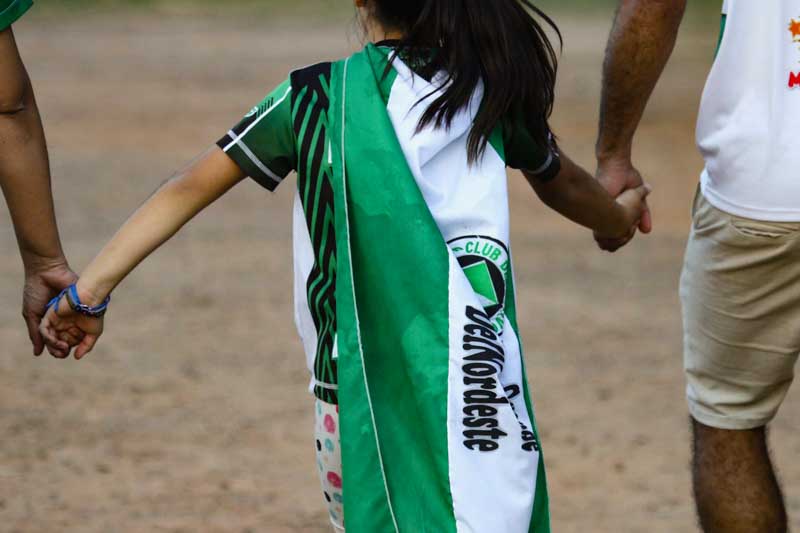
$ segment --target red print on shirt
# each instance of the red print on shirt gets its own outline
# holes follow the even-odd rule
[[[793,43],[800,43],[800,20],[792,18],[789,24],[788,29],[791,34]],[[800,72],[796,73],[790,70],[789,75],[788,86],[791,90],[800,86]]]

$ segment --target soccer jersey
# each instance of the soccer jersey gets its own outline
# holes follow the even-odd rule
[[[738,216],[765,221],[785,222],[800,221],[800,117],[800,0],[772,0],[765,2],[749,0],[727,0],[723,7],[723,34],[716,59],[708,79],[702,99],[697,131],[698,144],[707,164],[701,178],[702,191],[709,202],[719,209]]]
[[[337,403],[336,302],[335,298],[336,264],[332,177],[332,156],[329,135],[329,120],[331,63],[321,63],[294,72],[217,143],[247,175],[269,190],[274,190],[290,172],[297,171],[297,188],[293,213],[295,321],[304,346],[308,367],[312,374],[311,387],[316,397],[328,403]],[[557,149],[539,144],[525,129],[518,116],[506,121],[502,128],[502,142],[506,165],[513,168],[529,170],[543,180],[551,179],[560,171]],[[388,102],[390,96],[388,87],[383,99]]]
[[[33,4],[33,0],[0,0],[0,31],[7,29],[9,27],[21,17]]]

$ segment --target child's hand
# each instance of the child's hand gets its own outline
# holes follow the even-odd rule
[[[616,200],[617,204],[621,207],[622,216],[620,220],[619,234],[613,235],[608,235],[595,233],[595,238],[600,248],[607,251],[614,252],[623,247],[633,239],[644,215],[648,212],[648,208],[646,200],[653,188],[646,184],[634,189],[630,189],[622,193]]]
[[[75,357],[78,361],[93,349],[98,339],[103,334],[104,319],[91,317],[75,312],[70,306],[65,297],[62,297],[57,304],[48,310],[40,325],[40,332],[51,355],[57,358],[63,359],[69,357],[72,348],[77,347],[75,351]]]

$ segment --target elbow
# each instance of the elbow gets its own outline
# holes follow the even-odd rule
[[[5,87],[0,87],[0,116],[13,116],[18,115],[25,111],[27,107],[27,97],[29,89],[29,84],[22,82],[16,83],[13,81]]]
[[[7,116],[12,117],[18,115],[22,113],[26,110],[26,106],[24,100],[16,100],[4,101],[0,100],[0,116]]]
[[[14,98],[8,99],[0,98],[0,117],[12,117],[21,114],[27,108],[24,97],[19,98]]]

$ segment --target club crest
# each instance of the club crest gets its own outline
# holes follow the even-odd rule
[[[455,254],[466,276],[479,299],[494,328],[498,332],[502,331],[505,318],[504,312],[507,293],[507,278],[510,265],[510,259],[507,246],[499,240],[484,236],[467,236],[451,240],[448,244]]]

